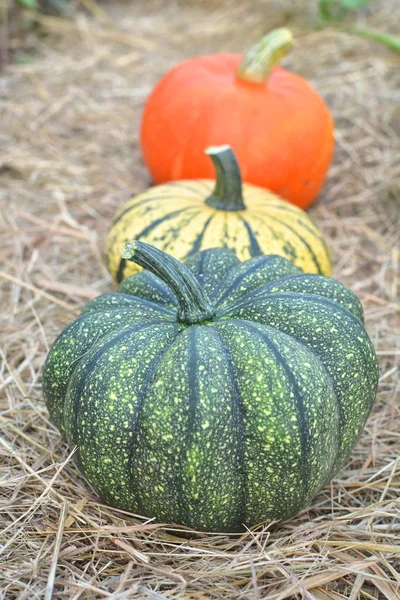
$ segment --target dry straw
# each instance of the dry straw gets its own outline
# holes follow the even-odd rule
[[[400,353],[399,298],[400,165],[399,161],[400,105],[399,57],[376,44],[331,31],[311,30],[311,3],[292,2],[151,2],[102,5],[114,25],[90,2],[84,4],[93,14],[79,12],[71,21],[42,16],[38,30],[12,36],[13,57],[26,60],[14,63],[0,81],[1,139],[0,169],[2,182],[0,258],[1,330],[0,406],[1,410],[0,593],[4,599],[65,598],[160,599],[250,599],[364,600],[400,598],[400,463],[399,362]],[[237,538],[224,535],[201,535],[190,540],[181,528],[168,527],[103,506],[87,490],[69,451],[48,419],[41,392],[41,373],[45,355],[56,334],[76,315],[87,300],[113,287],[102,261],[103,240],[109,219],[131,194],[143,190],[150,181],[138,154],[137,131],[144,99],[160,75],[175,62],[195,53],[241,49],[270,27],[290,23],[299,43],[285,65],[309,78],[327,100],[335,116],[337,132],[337,154],[320,202],[310,212],[334,248],[335,276],[357,292],[365,307],[367,328],[376,347],[380,364],[379,395],[370,419],[347,467],[316,497],[310,509],[280,527],[260,528]],[[390,31],[400,19],[398,0],[377,0],[367,19],[370,25]]]

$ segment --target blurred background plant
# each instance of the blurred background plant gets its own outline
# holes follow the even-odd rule
[[[366,27],[347,27],[343,25],[343,21],[348,14],[354,12],[370,3],[370,0],[318,0],[318,17],[323,26],[334,24],[341,29],[358,36],[367,38],[380,43],[396,51],[400,52],[400,36],[396,36],[392,35]]]
[[[41,36],[46,32],[45,22],[54,18],[62,20],[72,19],[78,10],[83,10],[92,15],[99,21],[111,24],[111,20],[96,0],[0,0],[0,73],[10,62],[23,63],[34,61],[36,41],[33,34]],[[103,3],[111,7],[114,3],[106,1]]]
[[[0,0],[0,70],[11,62],[24,62],[31,61],[35,52],[29,41],[31,33],[45,29],[44,20],[52,18],[69,19],[79,10],[84,10],[106,25],[112,26],[112,13],[122,1],[106,0]],[[379,29],[373,29],[368,26],[367,21],[372,5],[371,0],[311,0],[300,5],[288,3],[288,21],[301,19],[305,28],[317,28],[332,29],[363,37],[382,44],[396,52],[400,52],[400,36],[391,34]],[[202,4],[204,0],[176,0],[177,4],[190,5]],[[277,2],[277,15],[282,5]],[[129,0],[124,0],[122,4],[129,5]],[[137,0],[130,0],[135,4]]]
[[[343,19],[349,11],[355,11],[363,6],[369,4],[370,0],[318,0],[319,15],[320,19],[327,21]]]
[[[62,15],[69,15],[72,11],[72,3],[68,0],[16,0],[16,2],[19,6],[23,8],[28,9],[35,11],[50,12],[56,13]]]

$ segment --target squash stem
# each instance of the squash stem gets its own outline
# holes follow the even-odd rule
[[[217,209],[229,211],[234,211],[243,210],[246,208],[243,200],[241,175],[239,166],[235,156],[231,148],[227,145],[210,147],[205,151],[210,157],[214,164],[216,175],[216,183],[214,191],[206,200],[206,204]]]
[[[180,309],[178,313],[178,321],[189,324],[199,323],[210,320],[214,317],[215,313],[214,309],[201,287],[197,279],[187,267],[173,257],[154,247],[145,243],[136,240],[125,245],[122,250],[122,257],[135,263],[154,274],[166,283],[174,293],[179,301]]]
[[[264,83],[267,79],[273,66],[291,50],[293,46],[293,37],[290,30],[286,28],[278,28],[266,35],[258,42],[249,48],[244,54],[237,71],[237,79],[252,83]]]

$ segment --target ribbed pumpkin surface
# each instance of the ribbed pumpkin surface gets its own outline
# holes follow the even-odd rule
[[[107,238],[105,251],[107,266],[114,280],[118,283],[138,270],[137,266],[121,258],[121,247],[133,238],[149,243],[181,260],[185,260],[200,250],[216,247],[227,247],[234,250],[241,261],[263,254],[278,254],[288,259],[305,272],[331,275],[330,253],[323,237],[306,213],[270,192],[248,184],[243,184],[243,199],[247,209],[236,211],[216,209],[206,204],[205,200],[212,192],[216,182],[212,180],[174,182],[154,187],[129,201],[115,219]]]
[[[236,531],[259,522],[288,518],[309,504],[315,493],[334,475],[348,459],[375,399],[378,375],[375,353],[363,325],[362,307],[354,294],[340,283],[322,276],[302,273],[290,262],[278,256],[257,257],[242,263],[226,248],[198,253],[186,263],[200,288],[204,306],[214,307],[208,317],[191,325],[177,315],[179,302],[169,286],[147,270],[126,279],[117,292],[103,295],[89,303],[80,317],[62,332],[49,352],[44,371],[44,393],[51,418],[75,448],[81,470],[98,494],[107,502],[122,509],[154,517],[159,521],[181,523],[200,530]]]

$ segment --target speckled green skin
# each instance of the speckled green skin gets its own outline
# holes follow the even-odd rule
[[[228,249],[205,250],[186,263],[197,277],[216,311],[214,320],[190,326],[177,321],[177,301],[165,282],[145,271],[124,280],[117,293],[102,295],[88,304],[81,316],[62,332],[51,349],[44,369],[44,393],[50,415],[72,447],[76,445],[79,464],[88,481],[106,502],[123,509],[153,517],[159,521],[181,523],[203,531],[237,531],[263,521],[286,519],[308,505],[314,495],[346,462],[370,412],[376,393],[378,374],[375,352],[364,328],[362,307],[353,292],[334,280],[317,275],[303,274],[286,259],[276,256],[258,257],[241,264]]]

